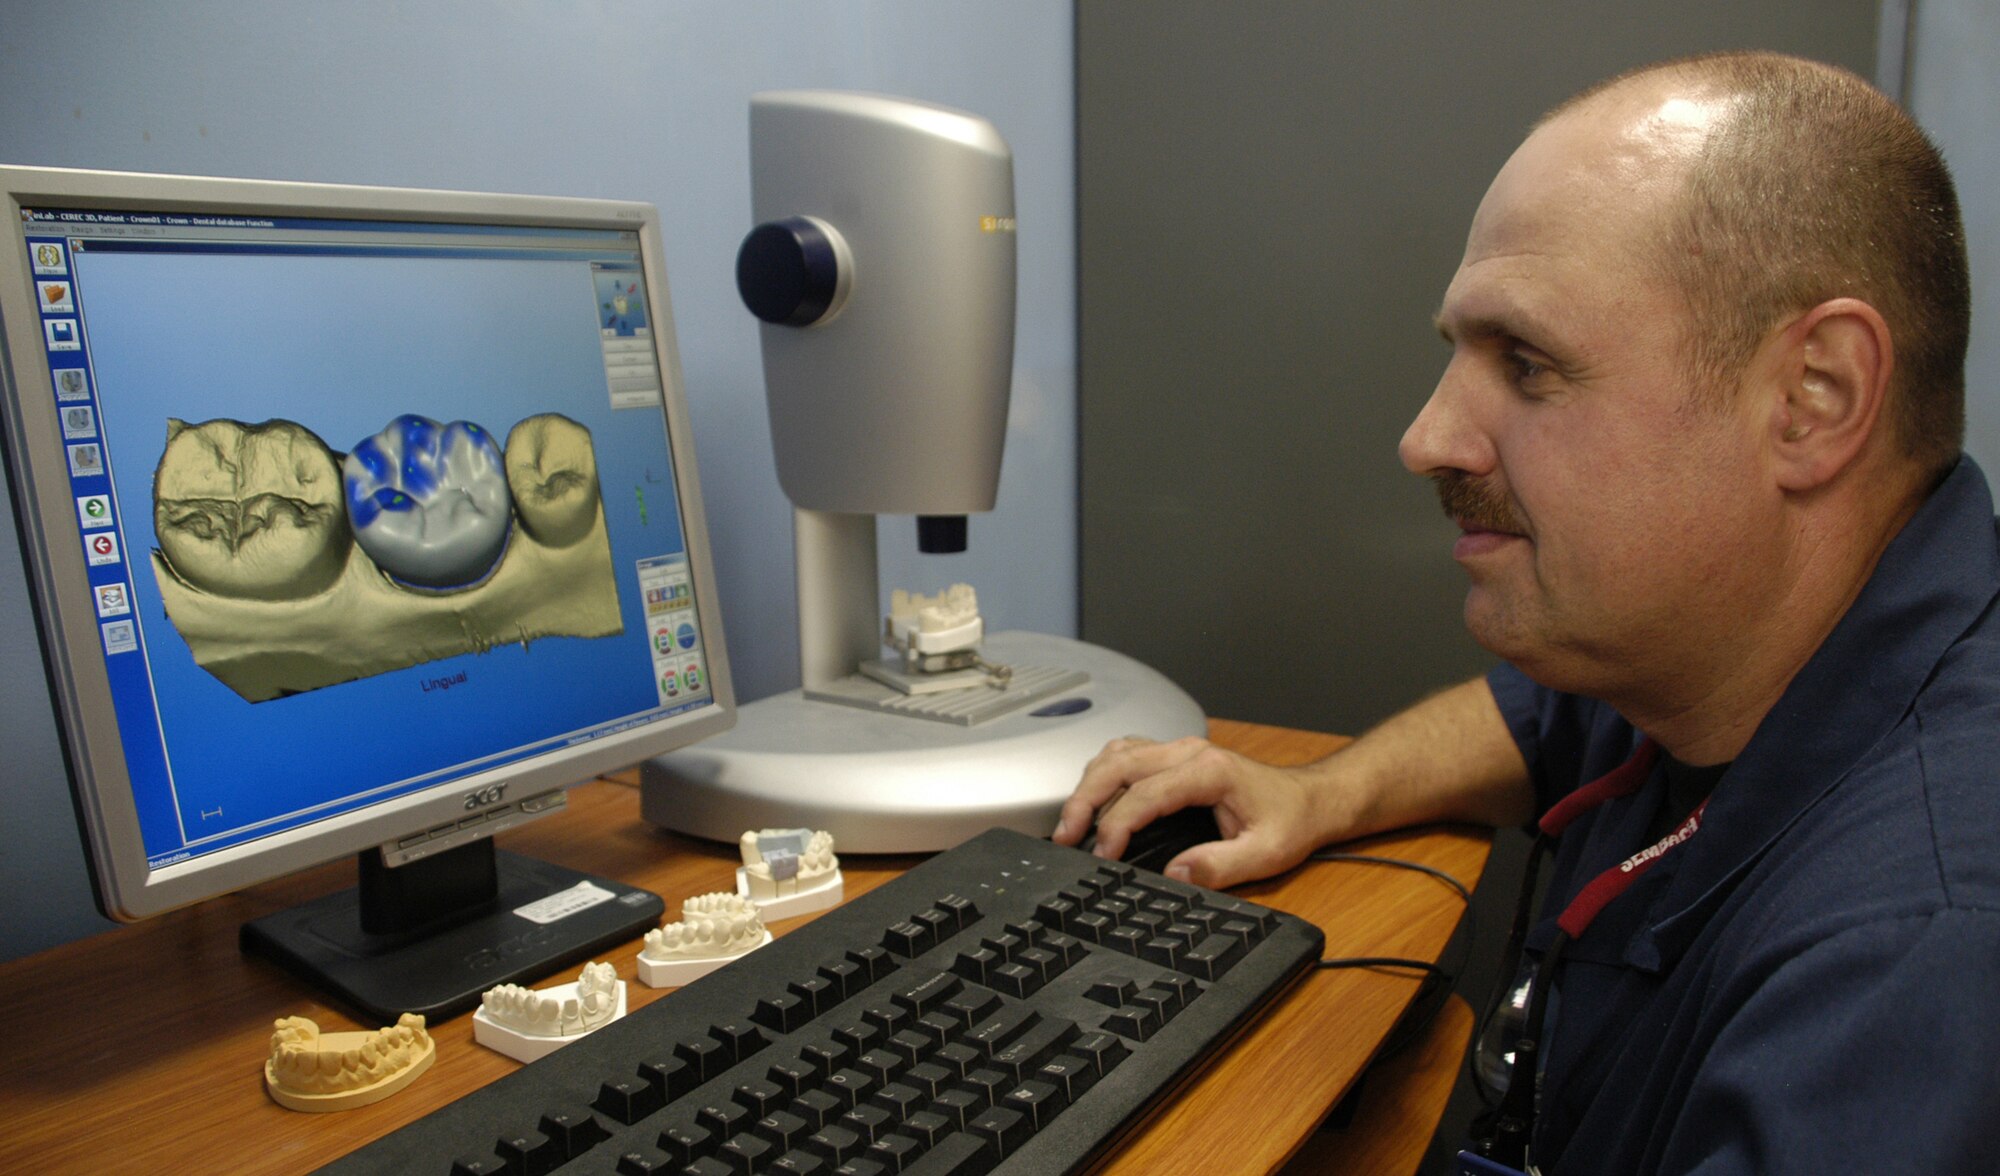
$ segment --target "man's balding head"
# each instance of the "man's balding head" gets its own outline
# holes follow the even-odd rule
[[[1657,141],[1686,147],[1684,166],[1648,254],[1689,305],[1691,360],[1698,385],[1725,393],[1763,339],[1785,320],[1833,298],[1851,297],[1872,305],[1889,324],[1896,356],[1886,412],[1895,449],[1927,473],[1940,476],[1960,454],[1963,433],[1964,359],[1969,331],[1970,295],[1962,224],[1952,180],[1937,149],[1901,108],[1862,79],[1835,67],[1773,53],[1727,53],[1675,60],[1626,73],[1576,95],[1544,116],[1541,124],[1604,113],[1605,108],[1650,109],[1655,120],[1683,120]]]

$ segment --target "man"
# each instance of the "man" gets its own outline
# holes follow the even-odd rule
[[[1452,358],[1400,447],[1405,466],[1432,477],[1462,534],[1452,552],[1469,576],[1466,624],[1507,666],[1420,703],[1321,763],[1289,771],[1256,765],[1199,741],[1112,743],[1087,769],[1054,836],[1074,844],[1096,818],[1098,852],[1117,857],[1134,829],[1181,806],[1213,804],[1224,840],[1187,850],[1166,872],[1218,887],[1291,868],[1318,844],[1409,824],[1449,819],[1561,827],[1545,911],[1525,943],[1540,976],[1541,1070],[1508,1104],[1532,1137],[1528,1160],[1545,1173],[1983,1171],[2000,1111],[2000,773],[2000,622],[1990,618],[2000,581],[1992,503],[1979,468],[1959,456],[1969,295],[1957,201],[1940,157],[1896,107],[1852,74],[1794,59],[1758,54],[1684,59],[1613,79],[1552,111],[1510,159],[1485,195],[1436,320]]]

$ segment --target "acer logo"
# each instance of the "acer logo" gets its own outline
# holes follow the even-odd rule
[[[505,781],[465,795],[463,807],[468,811],[501,801],[508,786]]]

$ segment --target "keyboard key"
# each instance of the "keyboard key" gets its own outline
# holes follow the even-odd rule
[[[778,1033],[791,1033],[809,1021],[813,1015],[813,1010],[799,995],[788,992],[759,999],[751,1016],[753,1021]]]
[[[684,1176],[738,1176],[739,1168],[715,1155],[701,1157],[681,1170]]]
[[[657,1138],[657,1146],[678,1165],[685,1166],[710,1153],[720,1145],[713,1132],[698,1124],[685,1123],[671,1125],[662,1130]]]
[[[836,1122],[846,1108],[839,1098],[821,1089],[817,1089],[801,1093],[788,1108],[792,1113],[797,1115],[813,1129],[822,1129]]]
[[[858,1052],[855,1045],[845,1040],[810,1042],[801,1047],[801,1059],[814,1067],[822,1076],[849,1065]],[[868,1040],[872,1041],[875,1034],[879,1033],[870,1026]],[[839,1037],[839,1030],[834,1033]]]
[[[816,973],[831,984],[842,1000],[861,992],[870,981],[854,961],[845,959],[820,965]]]
[[[891,1000],[914,1015],[921,1015],[932,1011],[964,988],[963,979],[950,973],[940,972],[914,979],[899,985],[891,994]]]
[[[733,1101],[750,1112],[753,1118],[762,1118],[790,1102],[794,1096],[789,1094],[778,1084],[768,1079],[756,1079],[737,1086],[732,1095]]]
[[[786,1153],[774,1162],[766,1171],[784,1176],[825,1176],[833,1170],[834,1165],[821,1157],[809,1152],[795,1149]]]
[[[951,1089],[939,1096],[929,1109],[944,1118],[957,1129],[962,1130],[969,1125],[973,1117],[990,1105],[989,1100],[983,1090],[968,1087]]]
[[[973,901],[955,894],[951,894],[938,899],[934,905],[935,909],[951,912],[958,930],[964,930],[980,920],[982,916],[979,909]]]
[[[925,1036],[936,1046],[958,1038],[969,1026],[954,1013],[941,1009],[920,1016],[911,1030]]]
[[[848,961],[857,965],[870,983],[883,979],[894,972],[900,965],[882,947],[870,945],[849,950],[845,953]]]
[[[496,1154],[480,1156],[465,1155],[455,1159],[450,1170],[451,1176],[503,1176],[508,1170],[508,1163]]]
[[[1114,921],[1099,912],[1086,910],[1072,917],[1067,926],[1068,933],[1092,943],[1102,943],[1104,938],[1116,925]]]
[[[989,1065],[1006,1073],[1012,1081],[1021,1081],[1078,1036],[1079,1028],[1072,1023],[1058,1019],[1047,1019],[992,1055]]]
[[[1027,965],[1019,963],[1006,963],[998,965],[989,971],[987,981],[994,989],[1017,998],[1026,998],[1041,988],[1043,979],[1040,973]]]
[[[992,949],[981,946],[970,951],[960,952],[955,958],[951,966],[954,973],[976,984],[987,984],[990,969],[1003,961]]]
[[[898,1128],[898,1132],[917,1140],[925,1149],[934,1147],[955,1130],[950,1122],[941,1114],[928,1110],[919,1110],[907,1116]]]
[[[717,1140],[727,1140],[747,1130],[756,1117],[746,1108],[735,1102],[706,1104],[696,1113],[696,1124],[706,1130]]]
[[[615,1171],[621,1176],[664,1176],[669,1173],[674,1173],[684,1166],[676,1163],[665,1152],[655,1148],[640,1147],[628,1150],[620,1156]]]
[[[934,1100],[948,1088],[954,1076],[946,1067],[934,1061],[923,1061],[913,1066],[902,1076],[901,1081],[919,1092],[927,1103]]]
[[[914,1019],[913,1014],[901,1005],[879,1003],[863,1009],[862,1016],[865,1022],[875,1025],[885,1033],[892,1033],[898,1031]]]
[[[981,1176],[992,1169],[994,1162],[989,1145],[977,1136],[965,1133],[953,1133],[940,1141],[909,1167],[904,1170],[904,1176]]]
[[[610,1133],[594,1116],[580,1109],[560,1108],[544,1112],[538,1125],[541,1133],[554,1142],[566,1159],[575,1159],[609,1137]]]
[[[1135,957],[1139,955],[1144,944],[1152,938],[1150,932],[1142,928],[1134,926],[1119,926],[1108,931],[1103,940],[1103,945]]]
[[[864,1100],[879,1084],[878,1080],[855,1068],[847,1068],[828,1076],[821,1089],[841,1100],[844,1106],[851,1109]]]
[[[1041,1021],[1041,1014],[1031,1007],[1023,1005],[1004,1006],[993,1015],[968,1031],[965,1042],[989,1056]]]
[[[1067,898],[1059,896],[1042,901],[1036,908],[1038,916],[1045,922],[1054,927],[1067,929],[1067,921],[1081,909],[1076,903]]]
[[[1031,1137],[1033,1129],[1020,1110],[995,1105],[975,1116],[968,1126],[969,1132],[986,1140],[993,1148],[998,1157],[1003,1160],[1014,1152]]]
[[[864,1157],[881,1164],[889,1172],[901,1172],[923,1152],[923,1145],[919,1141],[899,1132],[893,1132],[884,1135],[871,1144]]]
[[[1035,1073],[1035,1079],[1053,1084],[1063,1092],[1067,1101],[1073,1103],[1097,1081],[1097,1074],[1091,1063],[1073,1054],[1063,1053],[1040,1066]]]
[[[933,945],[941,943],[958,932],[959,926],[956,916],[950,912],[934,908],[913,915],[911,920],[926,926],[930,931],[930,939]]]
[[[881,941],[881,947],[894,954],[906,958],[913,958],[921,955],[936,944],[935,929],[908,919],[890,925],[885,931]]]
[[[663,1108],[666,1100],[660,1087],[639,1078],[605,1081],[601,1084],[599,1094],[592,1106],[624,1125],[634,1124]]]
[[[822,1075],[827,1072],[824,1067],[802,1056],[773,1063],[766,1071],[767,1078],[781,1088],[787,1097],[793,1099],[815,1086]]]
[[[800,998],[811,1011],[813,1017],[824,1015],[845,997],[828,979],[817,975],[810,978],[793,981],[787,985],[788,992]]]
[[[980,940],[981,946],[993,952],[1004,962],[1012,962],[1015,952],[1027,946],[1027,942],[1021,936],[1009,932],[994,936],[985,937]]]
[[[727,1022],[712,1026],[708,1034],[723,1046],[728,1065],[739,1062],[761,1050],[768,1044],[768,1040],[756,1026],[748,1022]]]
[[[871,1144],[893,1129],[894,1119],[888,1112],[871,1104],[862,1104],[852,1108],[841,1117],[840,1124],[852,1130],[863,1139],[865,1144]]]
[[[1153,938],[1141,946],[1140,957],[1150,963],[1169,969],[1177,968],[1179,959],[1189,946],[1185,940],[1163,934]]]
[[[1000,996],[989,988],[969,986],[943,1003],[939,1010],[958,1019],[961,1029],[969,1029],[991,1016],[1001,1005]]]
[[[861,1154],[867,1142],[853,1129],[835,1123],[824,1128],[806,1139],[805,1149],[839,1164]]]
[[[940,1047],[928,1058],[929,1062],[949,1071],[953,1078],[962,1078],[984,1060],[983,1052],[961,1042],[955,1042]]]
[[[1053,953],[1060,959],[1062,969],[1066,969],[1084,958],[1086,950],[1081,941],[1074,936],[1064,933],[1051,932],[1041,937],[1037,945]]]
[[[698,1070],[683,1056],[677,1054],[641,1062],[636,1069],[640,1080],[658,1089],[665,1104],[677,1101],[702,1081]]]
[[[878,1089],[869,1098],[870,1103],[888,1111],[899,1120],[904,1120],[927,1105],[930,1099],[914,1087],[898,1082],[890,1082]]]
[[[1182,1009],[1178,992],[1160,986],[1150,985],[1134,995],[1132,1003],[1153,1007],[1158,1010],[1162,1023],[1169,1021]]]
[[[674,1046],[674,1055],[685,1063],[693,1078],[694,1084],[698,1085],[718,1075],[732,1063],[726,1058],[723,1044],[713,1038],[704,1038],[680,1042]]]
[[[1130,1051],[1122,1041],[1111,1034],[1100,1031],[1085,1031],[1066,1047],[1068,1052],[1089,1062],[1100,1078],[1107,1074],[1129,1055]]]
[[[758,1171],[779,1154],[768,1140],[758,1135],[745,1132],[726,1141],[714,1157],[729,1165],[732,1171],[741,1176],[750,1176]]]
[[[893,1033],[879,1050],[871,1052],[893,1054],[897,1060],[892,1073],[897,1073],[927,1056],[941,1043],[936,1037],[912,1027]]]
[[[1183,954],[1180,970],[1203,979],[1212,981],[1221,978],[1246,953],[1240,938],[1225,934],[1216,934],[1208,937]]]
[[[1047,1127],[1068,1104],[1057,1086],[1038,1080],[1030,1080],[1023,1083],[1003,1096],[1002,1105],[1021,1113],[1030,1125],[1031,1131],[1039,1131]]]
[[[857,1059],[853,1068],[866,1075],[879,1085],[894,1080],[906,1068],[911,1065],[920,1053],[906,1053],[892,1047],[886,1046],[867,1052]]]
[[[787,1152],[801,1145],[811,1133],[805,1120],[792,1112],[780,1110],[763,1117],[753,1126],[752,1130],[773,1144],[779,1152]]]
[[[1104,1020],[1104,1028],[1123,1037],[1142,1042],[1150,1038],[1163,1024],[1157,1008],[1134,1004],[1126,1006],[1109,1014]]]
[[[1123,976],[1108,976],[1091,985],[1084,994],[1087,998],[1114,1009],[1122,1007],[1137,989],[1135,981]]]
[[[538,1132],[528,1131],[504,1135],[498,1142],[496,1151],[508,1166],[509,1171],[525,1176],[543,1176],[568,1160],[562,1153],[559,1144]]]

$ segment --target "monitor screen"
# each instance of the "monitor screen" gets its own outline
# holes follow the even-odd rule
[[[11,204],[4,264],[8,454],[46,654],[102,904],[113,917],[139,917],[341,854],[380,845],[390,866],[468,842],[560,802],[562,787],[726,727],[732,710],[653,210],[640,204],[0,168]]]

